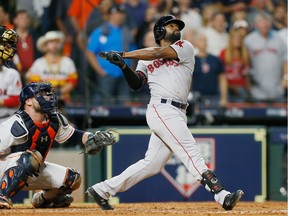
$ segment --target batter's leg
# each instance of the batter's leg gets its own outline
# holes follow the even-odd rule
[[[148,123],[151,129],[158,134],[161,138],[172,150],[175,154],[183,163],[192,175],[210,192],[214,195],[215,201],[221,204],[225,210],[231,210],[236,204],[243,195],[243,191],[239,190],[232,194],[225,189],[223,185],[213,172],[206,166],[205,162],[198,149],[196,142],[189,129],[187,125],[186,117],[185,113],[178,109],[170,109],[166,107],[154,105],[152,109],[150,109],[149,114],[149,119]]]
[[[141,160],[130,166],[120,174],[110,179],[96,184],[89,188],[87,192],[92,196],[102,209],[107,210],[111,209],[111,207],[107,201],[110,196],[114,196],[116,193],[125,191],[127,190],[142,180],[159,173],[166,163],[170,157],[172,153],[170,149],[163,143],[159,137],[152,133],[149,143],[148,150],[146,151],[145,158]]]

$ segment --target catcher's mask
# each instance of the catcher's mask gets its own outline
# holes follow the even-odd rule
[[[164,37],[166,33],[166,29],[163,27],[171,23],[176,23],[179,27],[180,32],[185,26],[185,24],[182,20],[176,19],[176,17],[172,15],[165,15],[167,16],[163,16],[158,19],[155,24],[153,30],[155,41],[158,44],[160,44],[160,40]]]
[[[16,46],[18,42],[19,37],[17,33],[12,29],[7,29],[7,27],[5,26],[0,26],[0,58],[3,59],[4,63],[6,63],[6,64],[12,59],[15,54],[17,50]]]
[[[20,109],[24,110],[24,106],[25,102],[28,98],[32,98],[34,97],[39,103],[41,107],[45,113],[50,114],[54,111],[55,111],[57,98],[52,85],[50,82],[31,82],[26,85],[22,90],[20,94],[20,99],[21,105]]]

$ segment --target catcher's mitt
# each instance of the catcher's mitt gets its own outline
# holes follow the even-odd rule
[[[105,146],[113,145],[117,140],[118,138],[118,132],[114,129],[108,129],[105,131],[96,131],[95,134],[91,134],[89,135],[85,145],[85,148],[82,153],[84,152],[89,155],[94,155],[102,151]]]
[[[108,52],[100,52],[99,56],[104,59],[108,60],[111,63],[122,68],[125,66],[125,62],[122,56],[123,56],[123,52],[110,51]]]

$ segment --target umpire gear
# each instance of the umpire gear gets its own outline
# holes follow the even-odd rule
[[[176,19],[176,17],[172,15],[165,15],[167,16],[163,16],[158,19],[154,26],[154,29],[153,29],[155,41],[158,44],[160,44],[160,40],[165,36],[166,32],[165,28],[163,27],[171,23],[176,23],[179,27],[180,32],[185,26],[185,24],[182,20]]]

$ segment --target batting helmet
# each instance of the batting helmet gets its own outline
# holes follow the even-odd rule
[[[54,88],[50,82],[31,82],[26,85],[22,90],[20,94],[20,96],[21,108],[24,109],[24,102],[29,98],[31,98],[35,97],[37,101],[38,101],[44,112],[49,113],[54,110],[56,102],[56,96],[54,92]],[[48,99],[43,97],[45,96],[50,96],[50,98]]]
[[[18,42],[19,37],[17,33],[12,29],[7,29],[7,27],[5,26],[0,26],[0,58],[1,58],[5,61],[3,62],[7,62],[12,59],[15,54],[17,49],[16,46]]]
[[[160,44],[160,40],[164,37],[166,33],[166,28],[165,30],[164,26],[169,24],[170,23],[176,23],[179,27],[180,31],[185,27],[185,23],[182,20],[176,19],[176,17],[172,15],[167,15],[159,18],[156,22],[153,29],[155,41],[158,44]]]

